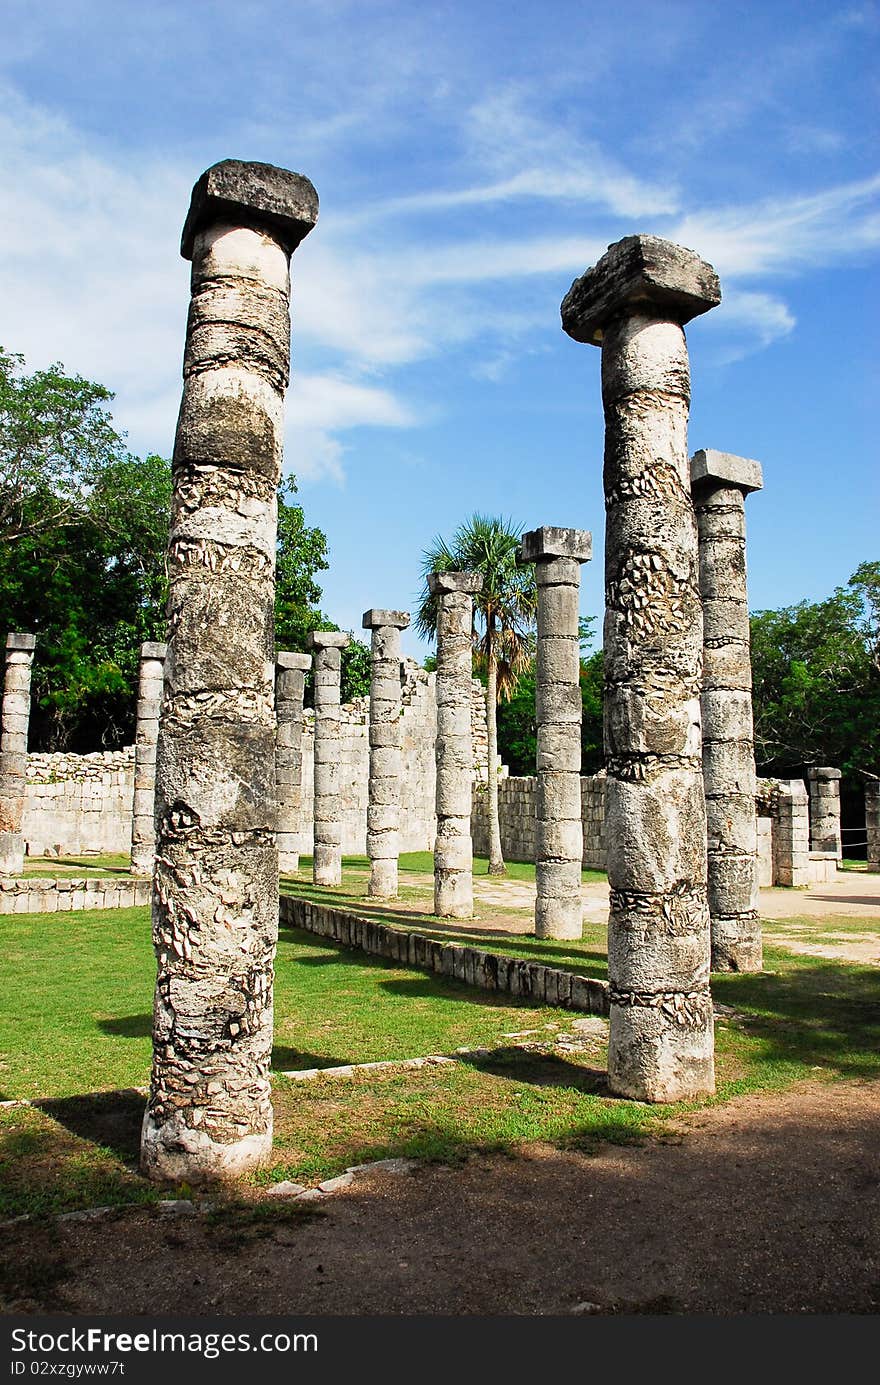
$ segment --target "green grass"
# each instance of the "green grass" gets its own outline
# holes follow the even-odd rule
[[[605,1052],[601,1035],[574,1054],[524,1053],[510,1036],[531,1029],[540,1038],[570,1027],[573,1017],[565,1012],[515,1003],[285,929],[278,943],[275,1070],[408,1057],[469,1047],[488,1047],[490,1055],[448,1068],[380,1073],[298,1083],[277,1076],[275,1162],[254,1179],[257,1185],[287,1177],[310,1181],[366,1160],[395,1154],[454,1161],[476,1151],[512,1151],[533,1140],[591,1150],[604,1140],[627,1141],[662,1132],[666,1120],[689,1106],[652,1108],[608,1096],[604,1082]],[[5,1216],[100,1204],[150,1201],[158,1195],[135,1172],[143,1098],[111,1089],[144,1085],[149,1075],[150,1017],[154,972],[147,908],[49,916],[27,915],[4,918],[0,974],[5,1002],[0,1018],[0,1082],[4,1097],[40,1097],[40,1107],[0,1111],[0,1208]],[[800,924],[855,932],[861,920],[785,920],[767,927],[765,973],[713,978],[715,999],[736,1012],[716,1026],[717,1103],[739,1093],[777,1090],[808,1078],[880,1078],[880,969],[793,955],[773,941],[773,933]],[[573,946],[511,937],[490,943],[508,950],[586,968]],[[594,974],[602,971],[601,939],[590,944]]]
[[[24,864],[24,876],[32,878],[103,877],[130,876],[130,857],[126,854],[106,854],[98,855],[51,857],[26,857]]]

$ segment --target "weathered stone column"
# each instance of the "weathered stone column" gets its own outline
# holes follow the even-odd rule
[[[398,891],[399,819],[402,755],[400,631],[408,627],[411,618],[407,612],[372,609],[363,614],[363,628],[371,630],[371,664],[367,830],[367,849],[370,860],[369,897],[394,899]]]
[[[866,781],[864,790],[867,844],[867,871],[872,872],[880,872],[880,781]]]
[[[299,854],[297,846],[301,809],[303,712],[305,675],[312,665],[311,655],[281,651],[276,656],[276,781],[278,801],[277,838],[280,874],[296,872],[299,868]]]
[[[482,575],[471,572],[441,572],[428,575],[429,592],[438,598],[436,693],[437,702],[436,779],[437,833],[434,854],[434,913],[440,917],[471,918],[473,913],[472,850],[471,827],[473,764],[471,709],[473,595],[482,589]]]
[[[173,491],[169,548],[168,650],[156,772],[157,857],[152,927],[158,962],[151,1090],[143,1128],[141,1166],[152,1177],[193,1181],[237,1175],[263,1162],[271,1149],[272,1125],[269,1074],[273,1024],[272,985],[278,914],[276,823],[273,607],[278,483],[281,469],[283,398],[289,372],[289,258],[317,218],[317,196],[307,178],[272,166],[227,160],[209,169],[195,185],[182,240],[182,255],[192,261],[192,292],[184,364],[184,388],[173,457]]]
[[[838,860],[842,860],[842,841],[840,823],[841,808],[840,791],[841,771],[836,768],[811,766],[807,771],[809,794],[810,826],[810,850],[820,852],[834,852]]]
[[[134,783],[131,844],[131,874],[151,877],[155,858],[155,780],[158,733],[163,694],[164,662],[167,650],[166,643],[146,642],[141,645],[136,723]]]
[[[702,717],[703,770],[708,834],[708,890],[712,942],[711,965],[714,971],[760,972],[762,965],[762,943],[758,909],[758,873],[755,769],[749,622],[746,569],[745,495],[762,488],[762,471],[759,462],[711,450],[699,450],[691,458],[691,478],[698,533],[704,639],[701,707]]]
[[[24,844],[22,830],[26,795],[31,676],[36,636],[30,633],[10,632],[7,637],[2,710],[2,737],[0,741],[0,874],[19,876],[24,872]]]
[[[606,424],[604,478],[606,505],[605,735],[607,759],[607,835],[610,900],[608,955],[610,990],[609,1084],[615,1093],[647,1101],[673,1101],[714,1091],[713,1009],[709,991],[710,931],[706,889],[706,825],[702,773],[700,709],[703,636],[696,523],[691,499],[687,433],[690,388],[688,355],[682,324],[721,301],[716,272],[692,252],[652,236],[632,236],[612,245],[596,266],[574,283],[562,306],[563,328],[576,339],[602,346],[602,390]]]
[[[546,526],[523,534],[516,561],[536,563],[537,600],[537,811],[535,932],[539,938],[580,938],[584,927],[580,886],[583,852],[582,794],[580,781],[582,706],[578,628],[580,565],[592,557],[592,538],[588,531]]]
[[[342,875],[340,777],[340,711],[341,652],[350,642],[350,636],[344,632],[314,631],[308,635],[308,644],[314,651],[314,823],[313,878],[316,885],[335,886],[341,885]]]

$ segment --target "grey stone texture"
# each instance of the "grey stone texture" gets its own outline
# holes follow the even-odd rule
[[[166,643],[144,642],[140,651],[138,696],[136,714],[135,770],[131,831],[131,874],[152,877],[155,856],[155,780],[158,732],[163,696],[164,662],[167,654]]]
[[[434,913],[440,917],[471,918],[473,911],[471,816],[473,771],[471,707],[473,595],[482,588],[482,578],[479,573],[449,572],[428,575],[429,591],[438,598],[436,693],[437,703],[436,776],[437,833],[434,850]]]
[[[704,628],[702,712],[703,770],[708,832],[708,896],[711,919],[712,971],[759,972],[762,967],[762,942],[758,908],[758,873],[755,766],[746,560],[745,495],[763,486],[760,463],[713,450],[700,450],[691,458],[691,478],[699,541],[700,579]]]
[[[840,792],[841,771],[835,768],[814,766],[807,769],[809,792],[810,826],[810,847],[812,851],[833,853],[838,861],[842,859],[841,813]]]
[[[0,739],[0,875],[22,875],[24,856],[23,826],[26,795],[28,755],[27,748],[30,709],[30,693],[33,656],[36,643],[36,635],[20,632],[9,632],[6,644]]]
[[[282,651],[276,654],[275,705],[277,726],[276,741],[277,837],[279,874],[294,873],[299,869],[299,853],[297,844],[302,812],[302,755],[303,709],[305,676],[312,666],[312,655]]]
[[[538,938],[580,938],[584,929],[580,887],[583,838],[580,773],[582,703],[579,681],[579,592],[581,563],[590,560],[593,542],[588,531],[546,526],[523,535],[517,557],[518,563],[535,562],[538,600],[537,613],[536,699],[537,715],[537,812],[535,933]]]
[[[775,818],[773,836],[774,880],[777,885],[792,887],[806,887],[811,883],[810,873],[809,805],[807,791],[802,780],[776,781],[775,800]]]
[[[651,236],[637,236],[618,242],[573,286],[562,305],[563,328],[576,339],[601,344],[605,440],[604,480],[606,507],[605,731],[607,780],[606,831],[610,893],[608,959],[611,993],[608,1085],[616,1094],[650,1102],[686,1099],[714,1091],[713,1011],[709,989],[710,931],[706,879],[706,820],[703,788],[700,710],[703,635],[696,522],[691,497],[687,434],[690,392],[689,363],[682,323],[721,301],[717,275],[696,254]]]
[[[350,636],[344,632],[312,631],[307,642],[314,653],[314,768],[313,879],[317,885],[338,886],[342,879],[340,743],[340,707],[341,651],[350,643]]]
[[[865,800],[865,811],[867,835],[867,871],[872,872],[880,872],[880,781],[866,781],[864,790]]]
[[[375,898],[395,898],[398,892],[399,825],[402,765],[402,699],[400,632],[410,624],[410,614],[400,611],[372,609],[364,613],[362,627],[371,631],[370,741],[367,822],[367,849],[370,862],[369,896]]]
[[[196,185],[184,233],[183,254],[192,260],[191,297],[183,370],[184,386],[173,457],[173,490],[169,550],[168,647],[156,769],[157,854],[152,932],[158,962],[151,1088],[142,1134],[141,1163],[145,1173],[158,1179],[198,1181],[239,1175],[265,1161],[271,1150],[273,1120],[269,1076],[273,1020],[273,965],[278,926],[273,619],[277,500],[282,457],[283,401],[290,373],[290,253],[317,215],[317,196],[307,178],[263,165],[228,160],[210,169]]]
[[[536,862],[538,855],[538,776],[508,776],[499,780],[499,821],[503,854],[507,861]],[[580,793],[583,852],[580,865],[582,869],[606,870],[605,819],[605,773],[601,772],[595,776],[580,776]],[[472,819],[473,854],[480,856],[488,855],[488,825],[487,796],[481,784],[474,785]]]

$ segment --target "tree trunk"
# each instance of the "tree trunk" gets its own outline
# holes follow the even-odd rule
[[[497,666],[495,654],[491,652],[487,660],[486,708],[488,745],[488,818],[489,852],[488,875],[502,875],[507,873],[501,847],[498,792],[497,715]]]

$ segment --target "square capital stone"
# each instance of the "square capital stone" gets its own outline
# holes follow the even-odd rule
[[[823,766],[810,766],[807,771],[808,778],[811,780],[840,780],[842,777],[842,773],[838,768]]]
[[[313,649],[334,648],[342,649],[348,647],[352,637],[346,632],[332,631],[313,631],[308,634],[307,641],[308,646]]]
[[[11,632],[7,634],[6,645],[6,649],[10,650],[31,652],[35,649],[36,641],[36,635],[29,633]]]
[[[402,630],[408,627],[410,623],[410,614],[406,612],[373,608],[365,612],[362,619],[362,628],[370,630],[385,627],[392,627]]]
[[[472,572],[445,571],[430,573],[427,578],[428,589],[431,595],[441,595],[456,592],[461,592],[472,595],[481,591],[483,586],[483,578],[480,573]]]
[[[281,669],[307,672],[311,669],[313,660],[311,655],[297,652],[279,651],[276,655],[276,666]]]
[[[566,527],[543,526],[523,534],[516,555],[517,561],[520,565],[559,558],[568,558],[583,563],[592,559],[592,537],[590,532]]]
[[[682,324],[720,304],[722,294],[715,269],[690,250],[653,235],[636,235],[627,237],[611,245],[595,266],[574,282],[562,303],[562,325],[565,332],[577,341],[601,345],[607,324],[621,316],[642,313]]]
[[[167,644],[162,642],[157,642],[149,641],[141,644],[140,649],[140,657],[142,660],[151,659],[164,661],[167,655]]]
[[[194,185],[190,206],[182,234],[181,255],[191,260],[196,233],[205,226],[221,220],[270,232],[278,237],[288,252],[292,252],[315,225],[318,214],[318,196],[308,177],[269,164],[228,159],[211,166]]]
[[[763,488],[762,465],[757,461],[709,449],[702,449],[695,452],[691,460],[691,482],[694,487],[701,483],[715,483],[728,486],[734,485],[746,494]]]

